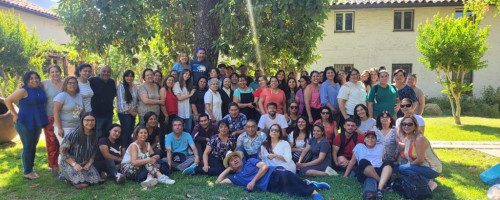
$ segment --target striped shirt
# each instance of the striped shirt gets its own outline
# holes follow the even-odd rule
[[[442,164],[441,162],[433,150],[430,145],[426,147],[424,157],[424,161],[419,165],[422,166],[426,166],[439,173],[441,173],[442,169]],[[414,141],[410,140],[412,139],[407,139],[405,146],[404,152],[404,156],[408,159],[409,163],[417,159],[417,155]]]
[[[120,84],[117,89],[117,112],[123,114],[128,114],[128,111],[137,111],[138,101],[138,90],[137,86],[133,83],[131,95],[132,95],[132,101],[129,103],[127,103],[126,98],[124,85]]]
[[[94,133],[94,137],[83,134],[86,138],[86,141],[84,145],[80,145],[80,129],[76,128],[64,137],[64,139],[61,145],[60,150],[61,162],[65,162],[66,159],[71,158],[77,163],[81,165],[85,164],[91,160],[94,156],[98,148],[97,138],[95,136],[96,133]]]

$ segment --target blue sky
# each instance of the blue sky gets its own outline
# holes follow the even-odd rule
[[[35,4],[50,10],[50,7],[56,5],[56,4],[58,0],[28,0],[31,2]]]

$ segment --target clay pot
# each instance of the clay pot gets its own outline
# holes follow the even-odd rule
[[[0,143],[10,142],[14,137],[18,134],[14,127],[13,117],[11,113],[8,109],[4,102],[5,98],[1,97],[0,98]],[[18,109],[17,107],[14,103],[14,107],[17,111]]]

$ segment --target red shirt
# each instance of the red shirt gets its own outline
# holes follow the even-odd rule
[[[347,144],[345,144],[345,147],[343,152],[342,155],[343,156],[349,159],[351,158],[353,154],[353,150],[356,145],[356,144],[363,143],[364,143],[364,136],[357,132],[356,131],[357,137],[357,143],[354,143],[354,139],[351,139],[351,141]],[[334,145],[338,147],[342,146],[341,145],[341,134],[338,134],[335,138],[333,144]],[[348,141],[350,139],[348,138],[346,136],[344,143]],[[353,137],[352,135],[351,137]]]
[[[278,89],[278,90],[277,94],[274,94],[270,88],[268,88],[263,90],[260,96],[260,98],[264,98],[263,106],[264,106],[265,113],[267,113],[267,105],[269,102],[273,102],[277,104],[277,113],[282,114],[284,114],[283,106],[283,102],[286,101],[286,97],[284,92],[282,91],[284,90]]]
[[[165,101],[166,110],[169,116],[170,115],[174,114],[177,115],[178,113],[178,101],[175,95],[171,92],[167,90],[166,92],[166,96]]]

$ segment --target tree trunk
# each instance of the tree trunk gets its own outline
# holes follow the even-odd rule
[[[218,60],[219,52],[212,48],[213,42],[219,39],[220,33],[220,21],[216,12],[211,12],[220,1],[221,0],[204,0],[202,1],[198,1],[198,12],[195,25],[195,49],[202,47],[206,49],[207,59],[211,61],[214,67],[216,67]],[[196,55],[193,56],[196,58]]]
[[[455,106],[456,106],[454,117],[456,125],[461,125],[461,119],[460,121],[461,113],[461,109],[460,98],[460,94],[459,94],[454,97],[455,99]]]

